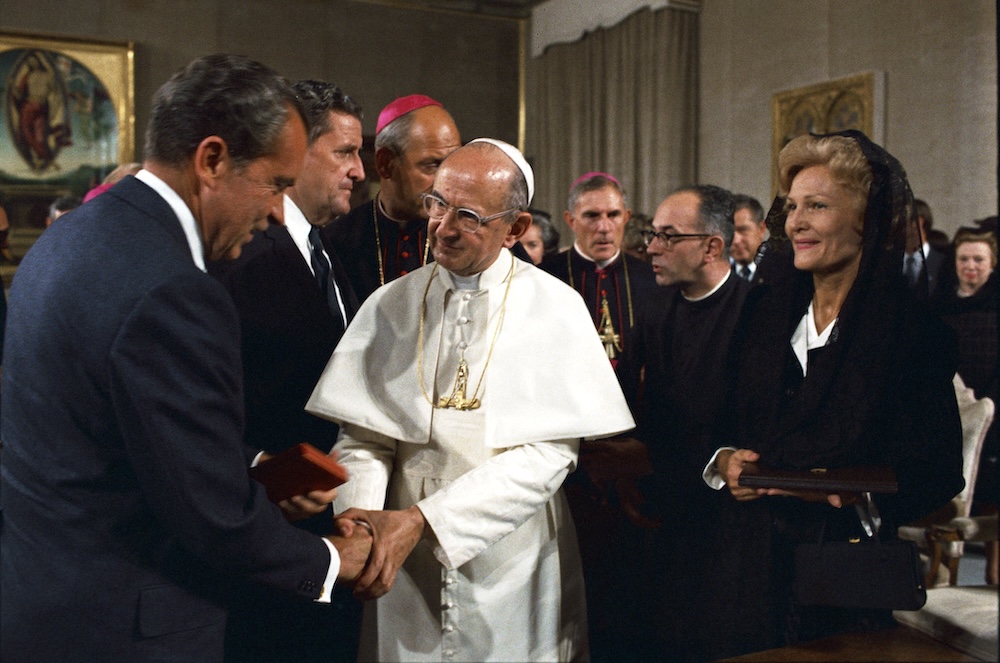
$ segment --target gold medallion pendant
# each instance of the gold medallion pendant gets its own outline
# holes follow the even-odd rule
[[[456,379],[452,394],[448,397],[442,397],[439,401],[437,408],[453,408],[457,410],[471,410],[479,408],[480,402],[478,398],[467,399],[466,394],[468,375],[468,365],[463,356],[459,363]]]
[[[616,333],[613,324],[609,308],[608,298],[603,296],[601,306],[602,313],[598,328],[600,338],[604,346],[609,359],[615,359],[622,350],[621,339],[620,334]]]

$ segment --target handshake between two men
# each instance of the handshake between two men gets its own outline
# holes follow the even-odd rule
[[[340,569],[337,580],[353,585],[356,598],[363,600],[376,599],[390,590],[403,563],[420,540],[431,535],[431,531],[418,507],[412,506],[402,511],[371,511],[351,508],[333,518],[337,533],[326,537],[340,553]],[[328,491],[314,491],[282,501],[279,505],[290,520],[296,520],[323,512],[336,496],[336,488]]]

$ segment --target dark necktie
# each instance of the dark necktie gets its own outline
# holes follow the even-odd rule
[[[323,248],[319,227],[312,225],[309,234],[311,253],[311,262],[318,285],[326,301],[332,315],[339,325],[343,326],[344,322],[336,294],[336,290],[331,278],[331,267],[330,262]]]
[[[751,278],[751,271],[748,265],[742,265],[739,270],[739,276],[743,279],[749,281]]]

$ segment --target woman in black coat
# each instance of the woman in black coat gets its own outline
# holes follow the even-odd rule
[[[962,228],[957,232],[953,243],[955,268],[958,285],[945,291],[939,299],[937,307],[943,321],[954,329],[957,336],[959,359],[958,372],[966,386],[974,390],[976,398],[988,397],[998,403],[998,379],[1000,368],[998,361],[997,272],[998,247],[995,232],[980,229]],[[995,419],[986,436],[975,481],[973,514],[997,513],[997,461],[1000,450],[998,443],[997,424]],[[1000,578],[1000,541],[986,541],[986,584],[997,585]]]
[[[781,646],[849,630],[878,628],[892,623],[889,611],[798,606],[792,595],[794,547],[800,542],[817,542],[822,527],[828,540],[865,536],[854,495],[809,494],[738,486],[745,462],[796,470],[888,464],[896,471],[899,493],[875,498],[883,521],[881,537],[894,537],[896,528],[942,506],[962,488],[961,429],[952,381],[956,364],[954,337],[945,326],[925,314],[907,290],[901,272],[906,223],[912,222],[912,196],[900,163],[858,131],[827,136],[801,136],[788,143],[779,157],[781,191],[768,219],[771,236],[759,265],[760,283],[748,296],[734,346],[733,420],[704,476],[711,486],[728,490],[732,497],[720,524],[721,546],[716,565],[714,597],[719,604],[715,655],[724,656]]]

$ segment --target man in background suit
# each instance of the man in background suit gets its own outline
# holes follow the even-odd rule
[[[928,243],[928,233],[932,230],[933,218],[929,205],[921,199],[914,199],[914,212],[917,218],[917,224],[907,224],[907,235],[903,267],[903,271],[911,290],[918,298],[925,301],[934,297],[940,278],[941,267],[945,260],[945,254]]]
[[[361,108],[336,85],[315,81],[301,81],[293,86],[307,113],[308,144],[302,170],[273,214],[285,224],[271,224],[244,247],[239,260],[210,263],[209,272],[221,280],[233,297],[240,315],[247,423],[245,436],[249,446],[275,454],[306,441],[328,452],[337,438],[338,426],[303,411],[304,405],[358,305],[335,248],[322,230],[334,218],[349,211],[349,199],[354,184],[365,179],[359,152],[362,143]]]
[[[766,234],[765,212],[760,202],[751,196],[743,194],[734,194],[733,198],[736,208],[734,216],[734,234],[732,242],[729,248],[731,266],[736,275],[747,281],[752,281],[756,272],[755,258],[759,248],[763,242]]]
[[[239,260],[211,263],[210,272],[221,280],[234,299],[240,316],[247,424],[244,438],[251,447],[275,454],[306,441],[328,453],[338,433],[337,425],[308,413],[303,408],[358,304],[333,246],[321,231],[335,217],[348,211],[352,186],[365,178],[359,151],[362,145],[362,109],[334,84],[308,80],[294,84],[296,95],[303,105],[308,126],[308,143],[302,170],[273,216],[283,218],[284,225],[272,224],[244,247]],[[349,593],[334,598],[333,605],[303,603],[253,588],[231,615],[226,651],[227,660],[244,662],[258,660],[354,660],[361,608]],[[328,534],[334,526],[330,510],[298,524],[316,534]]]
[[[367,558],[371,540],[355,529],[352,538],[321,538],[287,524],[281,510],[268,502],[263,488],[248,477],[249,455],[243,441],[243,404],[238,315],[225,288],[203,271],[205,259],[235,258],[299,174],[306,148],[305,124],[292,88],[269,68],[240,56],[214,55],[196,59],[172,77],[153,97],[144,169],[73,212],[72,222],[55,224],[41,236],[22,263],[11,293],[3,382],[2,528],[0,532],[0,636],[5,660],[222,660],[227,609],[220,599],[227,582],[250,579],[310,601],[328,600],[335,577],[354,578]],[[292,498],[302,511],[332,496],[332,492]]]

